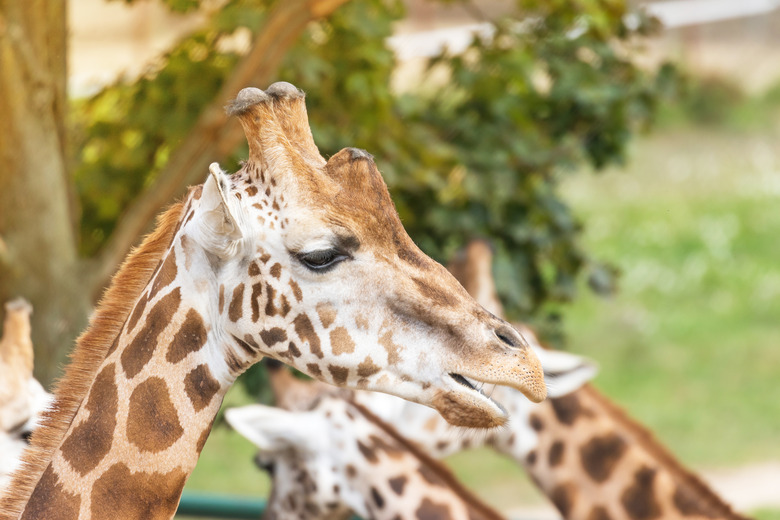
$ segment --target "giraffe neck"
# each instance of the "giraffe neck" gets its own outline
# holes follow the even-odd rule
[[[224,395],[236,376],[221,355],[224,350],[215,320],[219,313],[213,300],[202,295],[216,292],[207,279],[198,279],[192,273],[202,269],[176,269],[176,258],[184,258],[183,241],[176,238],[105,356],[83,401],[35,489],[21,518],[62,518],[97,519],[110,517],[114,511],[122,511],[122,518],[168,519],[174,515],[185,480],[194,468]]]
[[[650,432],[630,418],[591,386],[587,386],[564,397],[549,400],[536,406],[529,419],[532,427],[538,433],[538,443],[533,450],[521,452],[513,445],[514,436],[509,435],[509,442],[496,442],[496,448],[513,457],[523,464],[534,481],[551,500],[567,520],[588,520],[609,519],[614,520],[704,518],[730,520],[745,520],[742,516],[735,513],[697,477],[684,468],[672,455],[655,440]]]
[[[360,490],[366,500],[367,518],[375,520],[432,518],[482,520],[499,520],[503,517],[483,503],[457,481],[450,471],[439,462],[426,454],[416,445],[404,438],[391,427],[361,405],[351,401],[351,406],[364,418],[371,423],[376,434],[358,442],[358,448],[362,455],[361,468],[346,469],[354,487]]]

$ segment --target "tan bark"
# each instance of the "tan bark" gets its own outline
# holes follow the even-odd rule
[[[66,164],[66,0],[0,0],[0,192],[0,302],[19,296],[27,298],[34,306],[32,325],[36,354],[36,375],[46,385],[56,376],[78,333],[84,328],[91,306],[122,258],[153,221],[153,217],[189,185],[203,181],[210,161],[223,159],[242,141],[243,135],[237,125],[228,121],[222,108],[243,86],[265,85],[271,81],[283,57],[311,21],[328,15],[348,0],[287,0],[278,2],[249,53],[237,68],[211,106],[206,109],[190,134],[176,150],[155,183],[147,189],[129,209],[101,254],[95,259],[79,260],[72,194]]]
[[[33,340],[37,347],[36,373],[44,383],[51,381],[72,344],[72,340],[85,324],[90,302],[80,284],[75,232],[72,223],[68,181],[64,157],[65,139],[66,2],[62,0],[0,0],[0,235],[3,239],[0,267],[0,302],[23,295],[35,306],[32,320]]]

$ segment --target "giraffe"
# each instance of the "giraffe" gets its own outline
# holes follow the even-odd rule
[[[340,386],[384,391],[434,407],[450,423],[489,428],[507,422],[502,406],[475,389],[483,382],[509,384],[537,402],[547,394],[538,360],[514,328],[481,308],[443,267],[423,254],[406,234],[370,153],[349,147],[324,160],[312,140],[302,91],[282,81],[266,89],[244,88],[226,109],[240,120],[249,144],[249,158],[232,177],[212,163],[206,183],[190,189],[184,199],[162,214],[155,229],[121,266],[80,339],[51,411],[32,437],[32,444],[0,507],[0,520],[135,519],[171,519],[185,482],[195,465],[227,389],[242,371],[265,356],[281,360],[315,378]]]
[[[251,405],[226,410],[225,417],[230,425],[259,448],[257,463],[271,472],[273,483],[264,518],[279,520],[332,520],[348,518],[352,512],[367,520],[500,520],[501,516],[478,499],[458,482],[447,468],[427,455],[364,407],[331,391],[318,398],[309,411],[290,411],[262,405]]]
[[[511,421],[505,429],[484,439],[496,450],[513,458],[525,468],[535,483],[567,520],[623,520],[698,519],[745,520],[744,516],[735,512],[695,474],[680,463],[654,436],[648,429],[628,416],[623,410],[590,384],[585,384],[569,393],[551,398],[543,403],[526,405],[516,398],[513,389],[498,387],[493,395],[506,405],[513,418],[523,417],[523,421]],[[484,244],[474,243],[462,260],[470,265],[471,279],[463,284],[475,294],[495,295],[495,285],[491,275],[492,253]],[[531,330],[520,328],[531,345],[538,343]],[[498,298],[480,300],[489,304]],[[503,313],[500,307],[494,311],[500,317]],[[518,413],[517,406],[525,410],[524,414]]]
[[[737,513],[692,472],[686,468],[646,429],[588,383],[587,365],[578,370],[573,362],[567,374],[565,359],[549,360],[532,330],[519,324],[528,343],[536,349],[545,371],[549,373],[549,400],[536,404],[529,402],[509,388],[498,386],[491,392],[507,409],[510,419],[505,426],[492,432],[473,435],[452,427],[423,407],[381,395],[361,392],[355,394],[354,399],[389,423],[396,425],[400,433],[437,458],[444,457],[464,449],[487,445],[518,462],[567,520],[650,520],[695,519],[746,520]],[[484,242],[473,242],[456,261],[470,264],[455,266],[453,273],[471,273],[463,285],[481,295],[496,294],[491,273],[492,253]],[[280,371],[278,376],[274,371],[272,384],[276,394],[287,394],[279,405],[289,407],[305,407],[317,396],[315,389],[290,391],[286,388],[300,383]],[[546,351],[548,355],[559,356],[563,352]],[[556,385],[555,372],[563,379]],[[502,314],[501,308],[494,307],[496,313]]]
[[[0,340],[0,495],[10,482],[10,474],[17,466],[22,453],[36,424],[39,414],[49,405],[51,397],[33,376],[33,346],[30,337],[30,315],[33,309],[28,302],[20,298],[5,303],[5,316],[2,336]]]

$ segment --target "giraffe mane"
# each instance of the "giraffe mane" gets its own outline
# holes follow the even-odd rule
[[[681,482],[693,489],[696,494],[704,499],[701,504],[707,507],[711,512],[725,518],[736,520],[751,520],[736,512],[699,477],[684,467],[668,449],[660,443],[654,434],[647,428],[628,415],[625,411],[596,390],[592,385],[587,384],[580,391],[585,392],[605,409],[612,416],[634,434],[639,445],[663,464],[665,468]]]
[[[348,397],[347,401],[368,420],[377,426],[427,466],[459,496],[468,504],[481,513],[484,520],[505,520],[503,516],[486,504],[462,484],[442,462],[433,458],[421,450],[419,446],[401,435],[396,429],[384,421],[360,404]]]
[[[184,201],[178,201],[157,217],[157,228],[144,238],[141,244],[130,252],[114,276],[90,319],[89,325],[76,341],[76,347],[69,356],[70,360],[64,376],[56,383],[55,400],[49,409],[42,414],[40,425],[33,432],[30,445],[22,455],[22,463],[15,473],[6,494],[0,500],[0,520],[14,520],[18,517],[51,459],[52,454],[61,443],[90,387],[100,365],[104,360],[110,347],[119,334],[137,299],[148,284],[160,263],[164,252],[170,247],[184,212]],[[190,189],[184,200],[190,199],[200,186]]]

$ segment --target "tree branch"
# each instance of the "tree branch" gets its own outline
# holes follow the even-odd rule
[[[241,143],[243,135],[236,121],[228,119],[223,109],[224,105],[243,87],[253,85],[266,85],[275,74],[284,56],[306,28],[309,22],[329,15],[348,0],[285,0],[277,3],[248,53],[230,76],[212,104],[205,109],[194,128],[172,154],[170,159],[152,184],[129,207],[110,238],[96,259],[87,263],[85,277],[93,295],[97,297],[115,269],[130,248],[147,228],[155,215],[188,185],[199,182],[206,177],[208,163],[222,159]]]

